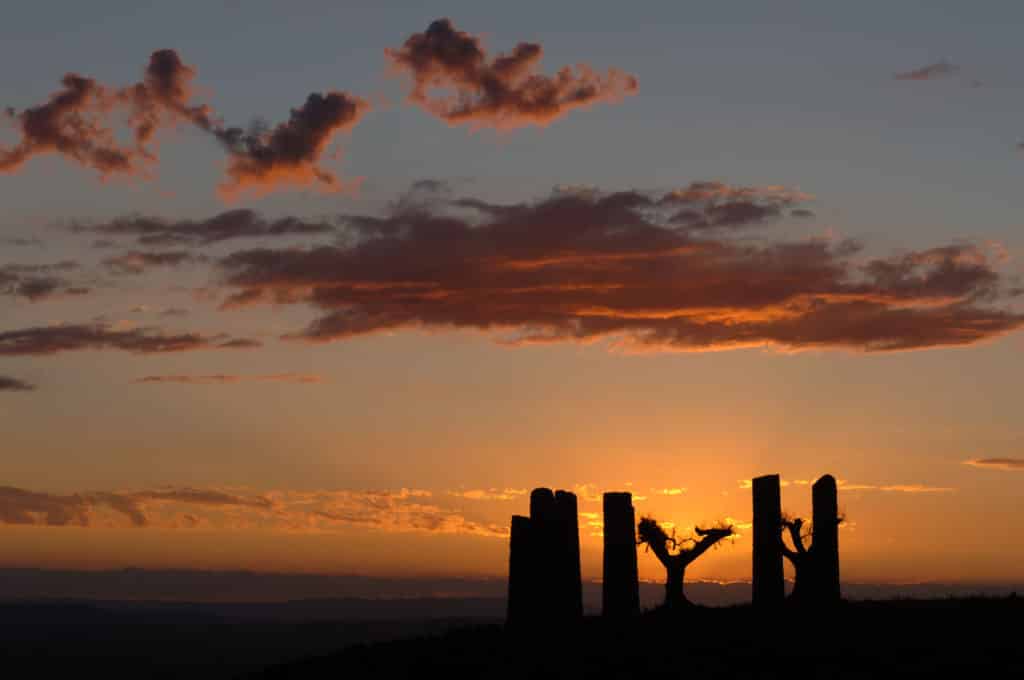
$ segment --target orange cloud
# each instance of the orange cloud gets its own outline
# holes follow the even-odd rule
[[[478,489],[449,491],[448,494],[454,496],[470,500],[493,501],[505,501],[514,500],[527,494],[527,489],[518,489],[508,488],[500,489],[492,488],[490,489]]]
[[[64,495],[33,491],[12,487],[0,487],[0,523],[104,528],[125,526],[186,529],[200,526],[227,529],[258,529],[292,531],[330,531],[343,525],[364,527],[385,532],[441,533],[499,537],[508,535],[505,527],[473,520],[454,510],[429,502],[431,492],[415,489],[384,491],[331,490],[313,491],[275,490],[259,494],[226,488],[165,487],[132,491],[83,492]]]
[[[243,132],[237,128],[219,131],[218,136],[227,146],[230,156],[227,171],[229,180],[220,186],[221,196],[231,200],[246,190],[261,195],[279,189],[282,185],[311,186],[331,191],[341,190],[342,185],[337,176],[319,165],[320,159],[337,133],[350,131],[370,108],[368,101],[335,90],[326,94],[312,93],[301,107],[292,109],[289,120],[267,131],[262,130]]]
[[[613,68],[602,75],[585,64],[561,68],[553,77],[537,73],[537,67],[543,53],[541,46],[533,43],[518,43],[510,53],[490,57],[483,48],[480,38],[456,29],[448,19],[437,19],[424,32],[411,35],[400,48],[385,51],[395,70],[407,72],[413,84],[407,99],[451,125],[466,124],[506,129],[532,125],[544,126],[576,108],[585,108],[599,102],[616,102],[639,91],[636,77]],[[438,88],[450,91],[451,95],[438,97],[431,91]]]
[[[336,341],[376,332],[404,329],[469,329],[507,333],[500,341],[510,344],[608,341],[628,351],[705,351],[764,346],[784,349],[841,348],[874,352],[971,345],[1018,329],[1024,318],[1006,304],[1014,296],[984,250],[964,243],[863,261],[857,242],[754,240],[747,233],[777,221],[779,201],[794,201],[799,192],[718,186],[696,192],[693,185],[685,191],[660,194],[637,192],[559,192],[533,203],[497,205],[475,199],[437,200],[397,207],[384,217],[350,216],[345,244],[308,248],[242,250],[219,260],[228,287],[237,290],[222,307],[258,304],[306,304],[324,313],[306,329],[285,338],[313,342]],[[681,208],[710,216],[738,194],[759,210],[726,211],[740,221],[710,224],[674,221]]]

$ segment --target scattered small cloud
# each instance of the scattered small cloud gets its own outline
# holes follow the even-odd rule
[[[682,495],[686,493],[688,489],[681,487],[673,487],[673,488],[651,489],[656,495],[669,496],[678,496]]]
[[[163,49],[152,52],[141,81],[122,87],[113,87],[74,73],[66,74],[59,89],[46,102],[23,110],[6,109],[2,115],[17,131],[20,138],[13,147],[0,147],[0,172],[16,172],[36,155],[55,154],[95,172],[103,179],[119,175],[149,180],[152,167],[158,162],[157,133],[185,123],[214,138],[228,154],[227,179],[220,187],[221,196],[232,198],[245,190],[263,194],[288,186],[310,186],[336,190],[342,187],[337,176],[319,163],[338,132],[351,130],[370,107],[366,101],[343,92],[311,93],[300,107],[292,109],[288,120],[275,126],[255,124],[246,129],[226,125],[209,104],[193,102],[195,68],[185,64],[175,50]],[[118,124],[128,126],[128,140],[119,135]]]

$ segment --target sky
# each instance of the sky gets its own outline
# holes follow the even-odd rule
[[[1009,582],[1024,576],[1024,520],[1017,510],[1024,467],[1018,395],[1024,373],[1020,198],[1024,143],[1019,3],[867,2],[849,6],[804,2],[657,5],[306,2],[65,3],[28,2],[0,25],[0,462],[0,566],[90,569],[140,567],[417,576],[503,576],[509,518],[526,512],[531,487],[569,488],[579,495],[584,578],[601,578],[601,492],[632,491],[636,509],[680,530],[727,520],[738,534],[689,568],[690,578],[749,580],[751,477],[778,472],[788,513],[809,514],[811,481],[828,472],[839,478],[843,579],[866,582]],[[640,554],[641,577],[661,576],[655,557]]]

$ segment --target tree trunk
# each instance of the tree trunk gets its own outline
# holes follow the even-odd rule
[[[791,600],[802,605],[814,604],[818,597],[818,564],[812,548],[805,553],[799,554],[798,558],[791,561],[794,568],[794,586],[791,595]]]
[[[666,590],[665,607],[669,609],[678,609],[684,607],[689,604],[684,594],[685,565],[679,564],[675,564],[667,568]]]

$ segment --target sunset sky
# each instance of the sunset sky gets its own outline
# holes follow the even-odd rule
[[[779,472],[786,511],[809,514],[811,482],[826,472],[839,478],[843,580],[1005,582],[1024,578],[1022,442],[1024,89],[1021,3],[906,2],[558,3],[269,1],[25,3],[0,23],[0,462],[0,567],[139,567],[439,576],[504,576],[510,515],[527,513],[530,487],[573,489],[579,495],[584,578],[601,578],[601,491],[633,491],[637,512],[686,529],[719,519],[734,523],[739,535],[693,565],[688,578],[750,579],[750,478]],[[640,554],[641,577],[664,575],[653,556]]]

